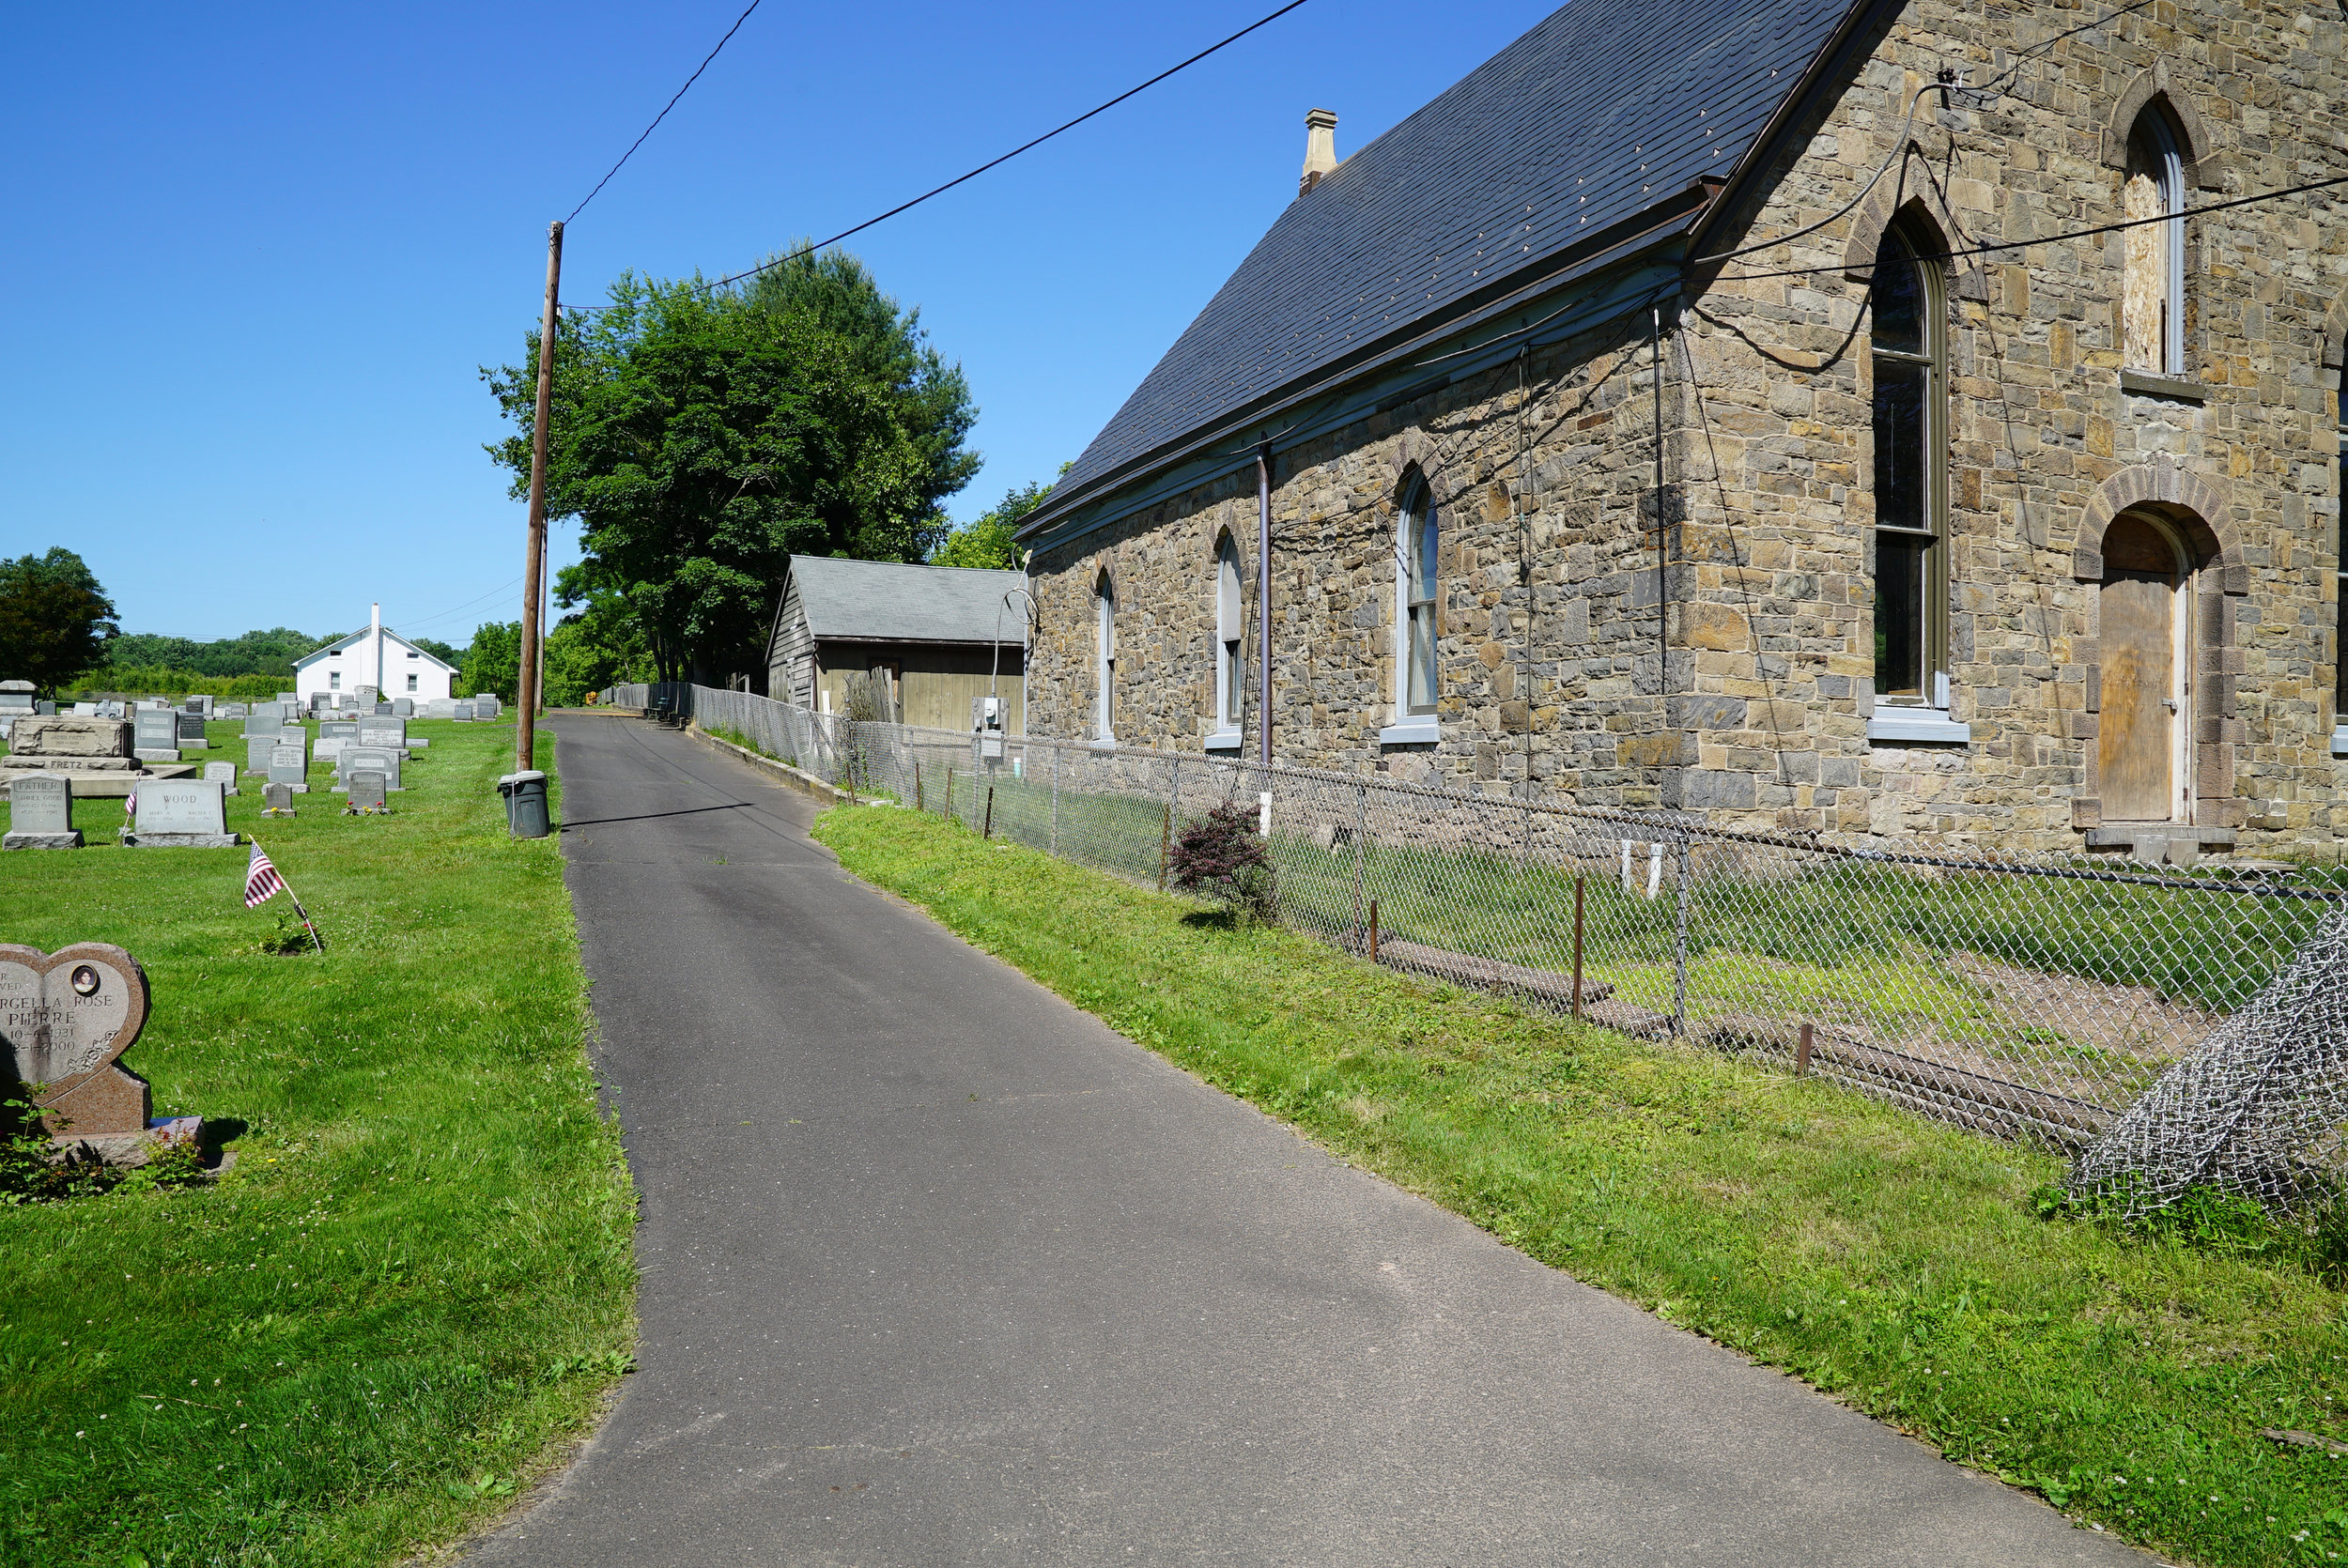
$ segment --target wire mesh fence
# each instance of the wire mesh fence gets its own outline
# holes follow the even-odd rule
[[[1271,862],[1279,920],[1388,967],[1644,1035],[1765,1057],[1937,1118],[2079,1156],[2109,1131],[2127,1143],[2128,1180],[2166,1167],[2170,1187],[2207,1179],[2287,1207],[2339,1162],[2348,1054],[2348,890],[2322,871],[2248,874],[1859,849],[1716,828],[1695,816],[1586,809],[1209,757],[846,721],[738,692],[655,687],[653,701],[839,784],[1145,884],[1164,886],[1181,832],[1219,804],[1251,811]]]

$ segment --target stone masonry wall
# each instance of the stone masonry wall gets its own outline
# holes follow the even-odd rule
[[[1745,824],[1865,837],[1931,835],[2016,849],[2073,850],[2097,825],[2100,531],[2122,508],[2150,504],[2194,540],[2194,820],[2239,832],[2242,849],[2334,842],[2340,769],[2329,753],[2338,494],[2336,366],[2348,322],[2348,220],[2328,192],[2190,221],[2185,394],[2123,390],[2119,307],[2124,237],[2112,234],[1958,259],[1949,269],[1949,635],[1953,716],[1972,726],[1968,746],[1872,744],[1872,434],[1864,269],[1886,224],[1904,209],[1958,249],[2093,226],[2121,215],[2124,143],[2134,109],[2163,94],[2191,133],[2196,207],[2339,171],[2347,85],[2340,9],[2330,4],[2170,3],[2098,24],[2106,7],[2001,8],[1913,0],[1797,131],[1753,208],[1713,230],[1722,249],[1759,244],[1835,213],[1895,150],[1917,91],[1951,67],[1996,97],[1946,109],[1926,92],[1906,153],[1853,212],[1701,275],[1664,337],[1667,577],[1657,571],[1652,357],[1641,315],[1279,454],[1274,495],[1274,747],[1277,760],[1599,805],[1699,807]],[[1028,686],[1039,733],[1086,734],[1092,710],[1093,584],[1105,568],[1120,598],[1120,742],[1196,751],[1211,723],[1215,538],[1228,528],[1244,564],[1253,658],[1256,504],[1252,473],[1196,490],[1035,560],[1041,623]],[[1396,507],[1410,472],[1424,472],[1442,510],[1440,743],[1382,747],[1393,714]]]

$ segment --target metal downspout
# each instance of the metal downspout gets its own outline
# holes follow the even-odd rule
[[[1259,540],[1258,586],[1259,632],[1258,688],[1259,752],[1260,765],[1268,768],[1272,763],[1272,680],[1270,663],[1272,648],[1272,623],[1270,605],[1270,478],[1272,444],[1267,440],[1259,444],[1258,453],[1259,500]]]

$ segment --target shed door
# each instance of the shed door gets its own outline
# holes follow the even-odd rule
[[[2181,552],[2164,530],[2142,518],[2123,516],[2109,529],[2104,545],[2105,573],[2100,592],[2101,715],[2099,730],[2099,792],[2107,822],[2165,822],[2178,819],[2183,796],[2183,736],[2187,732],[2183,661],[2185,590]]]

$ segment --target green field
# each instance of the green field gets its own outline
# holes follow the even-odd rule
[[[123,1063],[152,1081],[156,1114],[197,1114],[227,1124],[236,1163],[216,1184],[178,1191],[126,1188],[65,1203],[0,1206],[0,1562],[10,1564],[352,1564],[388,1562],[489,1519],[597,1410],[633,1346],[632,1188],[587,1064],[585,989],[556,840],[510,841],[492,782],[514,766],[512,726],[412,722],[434,744],[409,764],[388,818],[342,817],[321,767],[291,820],[262,819],[258,780],[227,804],[229,827],[258,836],[326,933],[327,953],[284,952],[291,910],[284,898],[247,912],[239,896],[248,850],[119,849],[120,800],[77,802],[76,820],[93,848],[0,855],[0,939],[52,949],[78,940],[117,943],[142,961],[152,986],[153,1014]],[[243,761],[239,724],[214,723],[212,759]],[[553,772],[551,737],[542,735],[538,765]]]
[[[1234,927],[1200,906],[908,811],[837,807],[817,831],[854,872],[925,906],[948,926],[1203,1079],[1287,1120],[1327,1147],[1453,1209],[1533,1256],[1807,1381],[1970,1466],[2039,1492],[2079,1520],[2207,1565],[2348,1560],[2348,1459],[2261,1437],[2263,1428],[2302,1429],[2348,1443],[2348,1306],[2338,1244],[2222,1212],[2149,1235],[2065,1215],[2044,1195],[2062,1168],[2047,1157],[1914,1118],[1847,1092],[1700,1050],[1638,1041],[1381,970],[1291,930]]]

